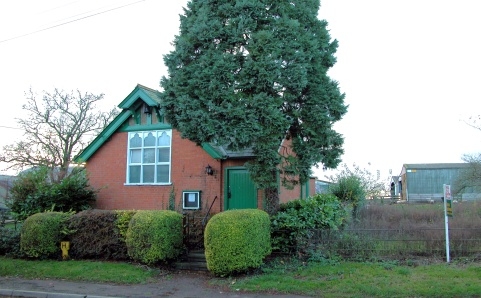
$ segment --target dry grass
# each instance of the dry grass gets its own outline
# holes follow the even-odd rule
[[[360,211],[359,221],[354,223],[355,228],[384,229],[404,229],[409,230],[427,228],[440,228],[444,229],[445,220],[444,213],[444,208],[442,203],[430,204],[395,204],[389,205],[376,202],[371,202]],[[453,204],[453,217],[449,219],[449,227],[453,229],[481,229],[481,202],[462,202]]]
[[[363,259],[384,258],[404,259],[416,257],[435,258],[444,258],[446,251],[446,241],[444,208],[442,203],[430,204],[381,204],[377,202],[370,202],[360,212],[357,220],[352,220],[343,232],[323,236],[321,249],[349,258]],[[449,218],[450,257],[465,257],[478,258],[481,241],[481,202],[465,202],[453,204],[453,217]]]

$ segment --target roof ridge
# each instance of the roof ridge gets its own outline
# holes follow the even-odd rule
[[[144,85],[138,83],[137,86],[138,87],[140,88],[150,90],[148,91],[156,92],[160,93],[161,92],[155,89],[153,89]]]

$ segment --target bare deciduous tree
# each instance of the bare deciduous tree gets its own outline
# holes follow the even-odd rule
[[[373,198],[378,197],[387,193],[389,188],[389,184],[386,180],[382,181],[379,169],[376,171],[376,175],[369,170],[370,169],[362,168],[358,165],[354,163],[351,169],[345,162],[339,168],[339,172],[334,175],[325,176],[330,182],[337,183],[341,178],[352,177],[357,177],[359,180],[362,188],[365,193],[366,198]]]
[[[478,116],[472,116],[470,117],[466,120],[461,120],[464,122],[468,125],[476,129],[481,130],[481,115],[476,115]]]
[[[463,168],[458,175],[456,179],[453,192],[458,195],[459,195],[465,192],[477,192],[481,191],[481,153],[479,154],[464,155],[462,158],[467,164],[466,168]]]
[[[15,143],[4,146],[3,151],[0,155],[0,162],[4,162],[9,164],[8,168],[19,170],[26,168],[40,166],[46,166],[52,169],[59,169],[58,179],[62,179],[66,174],[69,166],[75,154],[81,151],[92,137],[97,134],[117,115],[118,111],[114,108],[106,113],[96,109],[96,104],[103,98],[104,94],[97,95],[90,93],[83,93],[78,90],[69,93],[56,89],[51,93],[44,91],[40,100],[31,88],[25,95],[28,102],[21,107],[27,112],[26,118],[17,119],[18,124],[24,132],[23,139]]]

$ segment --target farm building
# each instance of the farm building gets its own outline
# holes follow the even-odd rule
[[[456,186],[456,180],[460,172],[469,165],[466,163],[433,163],[429,164],[404,164],[395,189],[401,189],[401,198],[409,202],[437,202],[435,201],[441,202],[443,197],[443,184],[451,185],[453,190]],[[454,199],[463,200],[481,199],[481,193],[477,193],[472,191],[469,191],[456,195]]]
[[[0,176],[0,210],[5,209],[7,209],[6,202],[10,195],[10,190],[16,177],[15,176],[1,175]]]
[[[316,180],[315,183],[315,187],[316,193],[327,193],[329,190],[329,188],[332,183],[332,182],[321,180]]]

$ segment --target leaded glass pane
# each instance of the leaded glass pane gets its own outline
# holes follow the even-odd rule
[[[154,136],[150,131],[147,136],[144,139],[144,146],[155,146],[155,138]]]
[[[155,172],[155,166],[153,165],[149,165],[147,166],[143,166],[143,183],[152,183],[156,182],[154,180],[155,175],[154,170]]]
[[[133,149],[135,150],[130,150],[130,163],[141,163],[141,149]]]
[[[158,146],[170,146],[170,136],[166,133],[168,132],[162,132],[160,136],[158,138]]]
[[[163,148],[158,148],[158,162],[169,162],[170,160],[170,147],[167,147]]]
[[[129,166],[129,183],[140,183],[140,174],[141,166]]]
[[[164,183],[170,183],[171,136],[171,131],[167,130],[168,131],[157,131],[135,132],[129,133],[129,143],[127,175],[127,183],[137,184]]]
[[[151,149],[144,149],[143,159],[143,163],[155,163],[155,149],[153,148],[149,148]]]
[[[157,168],[157,182],[160,183],[169,183],[169,165],[158,165]]]
[[[138,148],[142,146],[142,140],[138,133],[135,133],[133,137],[130,140],[130,148]]]

